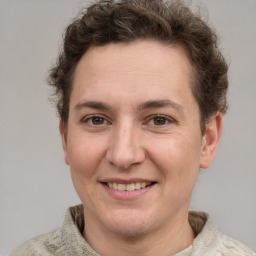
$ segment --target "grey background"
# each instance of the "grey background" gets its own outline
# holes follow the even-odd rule
[[[64,27],[78,11],[79,7],[84,5],[85,1],[77,0],[0,0],[0,188],[0,255],[7,255],[12,248],[25,240],[55,228],[61,223],[66,207],[80,203],[71,183],[69,169],[64,163],[61,142],[58,132],[58,121],[55,111],[47,101],[50,91],[45,81],[48,69],[55,60],[61,40],[61,35]],[[214,25],[222,39],[222,47],[226,57],[231,62],[230,71],[230,87],[228,96],[230,108],[224,120],[224,129],[221,143],[215,160],[211,168],[201,171],[192,199],[191,208],[210,212],[222,232],[246,244],[256,251],[256,115],[255,104],[256,87],[255,83],[256,53],[256,0],[223,0],[219,1],[207,0],[204,4],[203,11],[207,13],[204,9],[208,9],[210,23]]]

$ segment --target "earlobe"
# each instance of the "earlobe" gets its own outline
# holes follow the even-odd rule
[[[65,127],[62,121],[60,119],[59,124],[59,130],[61,137],[62,141],[62,145],[64,153],[64,158],[67,165],[69,165],[69,159],[67,149],[67,132]]]
[[[222,113],[218,113],[212,117],[210,121],[206,124],[206,128],[205,133],[203,137],[202,143],[202,147],[200,163],[200,168],[208,168],[211,164],[214,158],[216,150],[218,146],[220,139],[222,131]]]

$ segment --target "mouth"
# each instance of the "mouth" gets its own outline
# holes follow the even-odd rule
[[[124,183],[110,182],[103,182],[103,184],[110,188],[114,190],[123,191],[130,191],[139,190],[143,189],[147,187],[153,186],[156,182],[137,182],[125,184]]]
[[[156,181],[140,179],[134,178],[126,180],[127,179],[112,178],[108,178],[110,179],[101,180],[100,183],[103,187],[107,193],[111,197],[117,200],[127,201],[132,200],[136,200],[140,198],[144,195],[149,193],[157,183]]]

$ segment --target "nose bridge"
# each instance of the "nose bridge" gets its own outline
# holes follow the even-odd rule
[[[110,162],[119,168],[126,169],[132,165],[137,164],[141,162],[145,159],[144,151],[140,140],[138,135],[139,131],[135,124],[130,120],[125,120],[119,123],[114,129],[111,138],[111,142],[107,154],[108,161]]]

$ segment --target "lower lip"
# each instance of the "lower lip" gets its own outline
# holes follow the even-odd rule
[[[109,187],[105,184],[101,183],[101,184],[110,196],[116,199],[121,200],[131,200],[136,199],[150,191],[155,185],[155,184],[152,185],[147,187],[136,190],[130,191],[122,191],[113,189]]]

